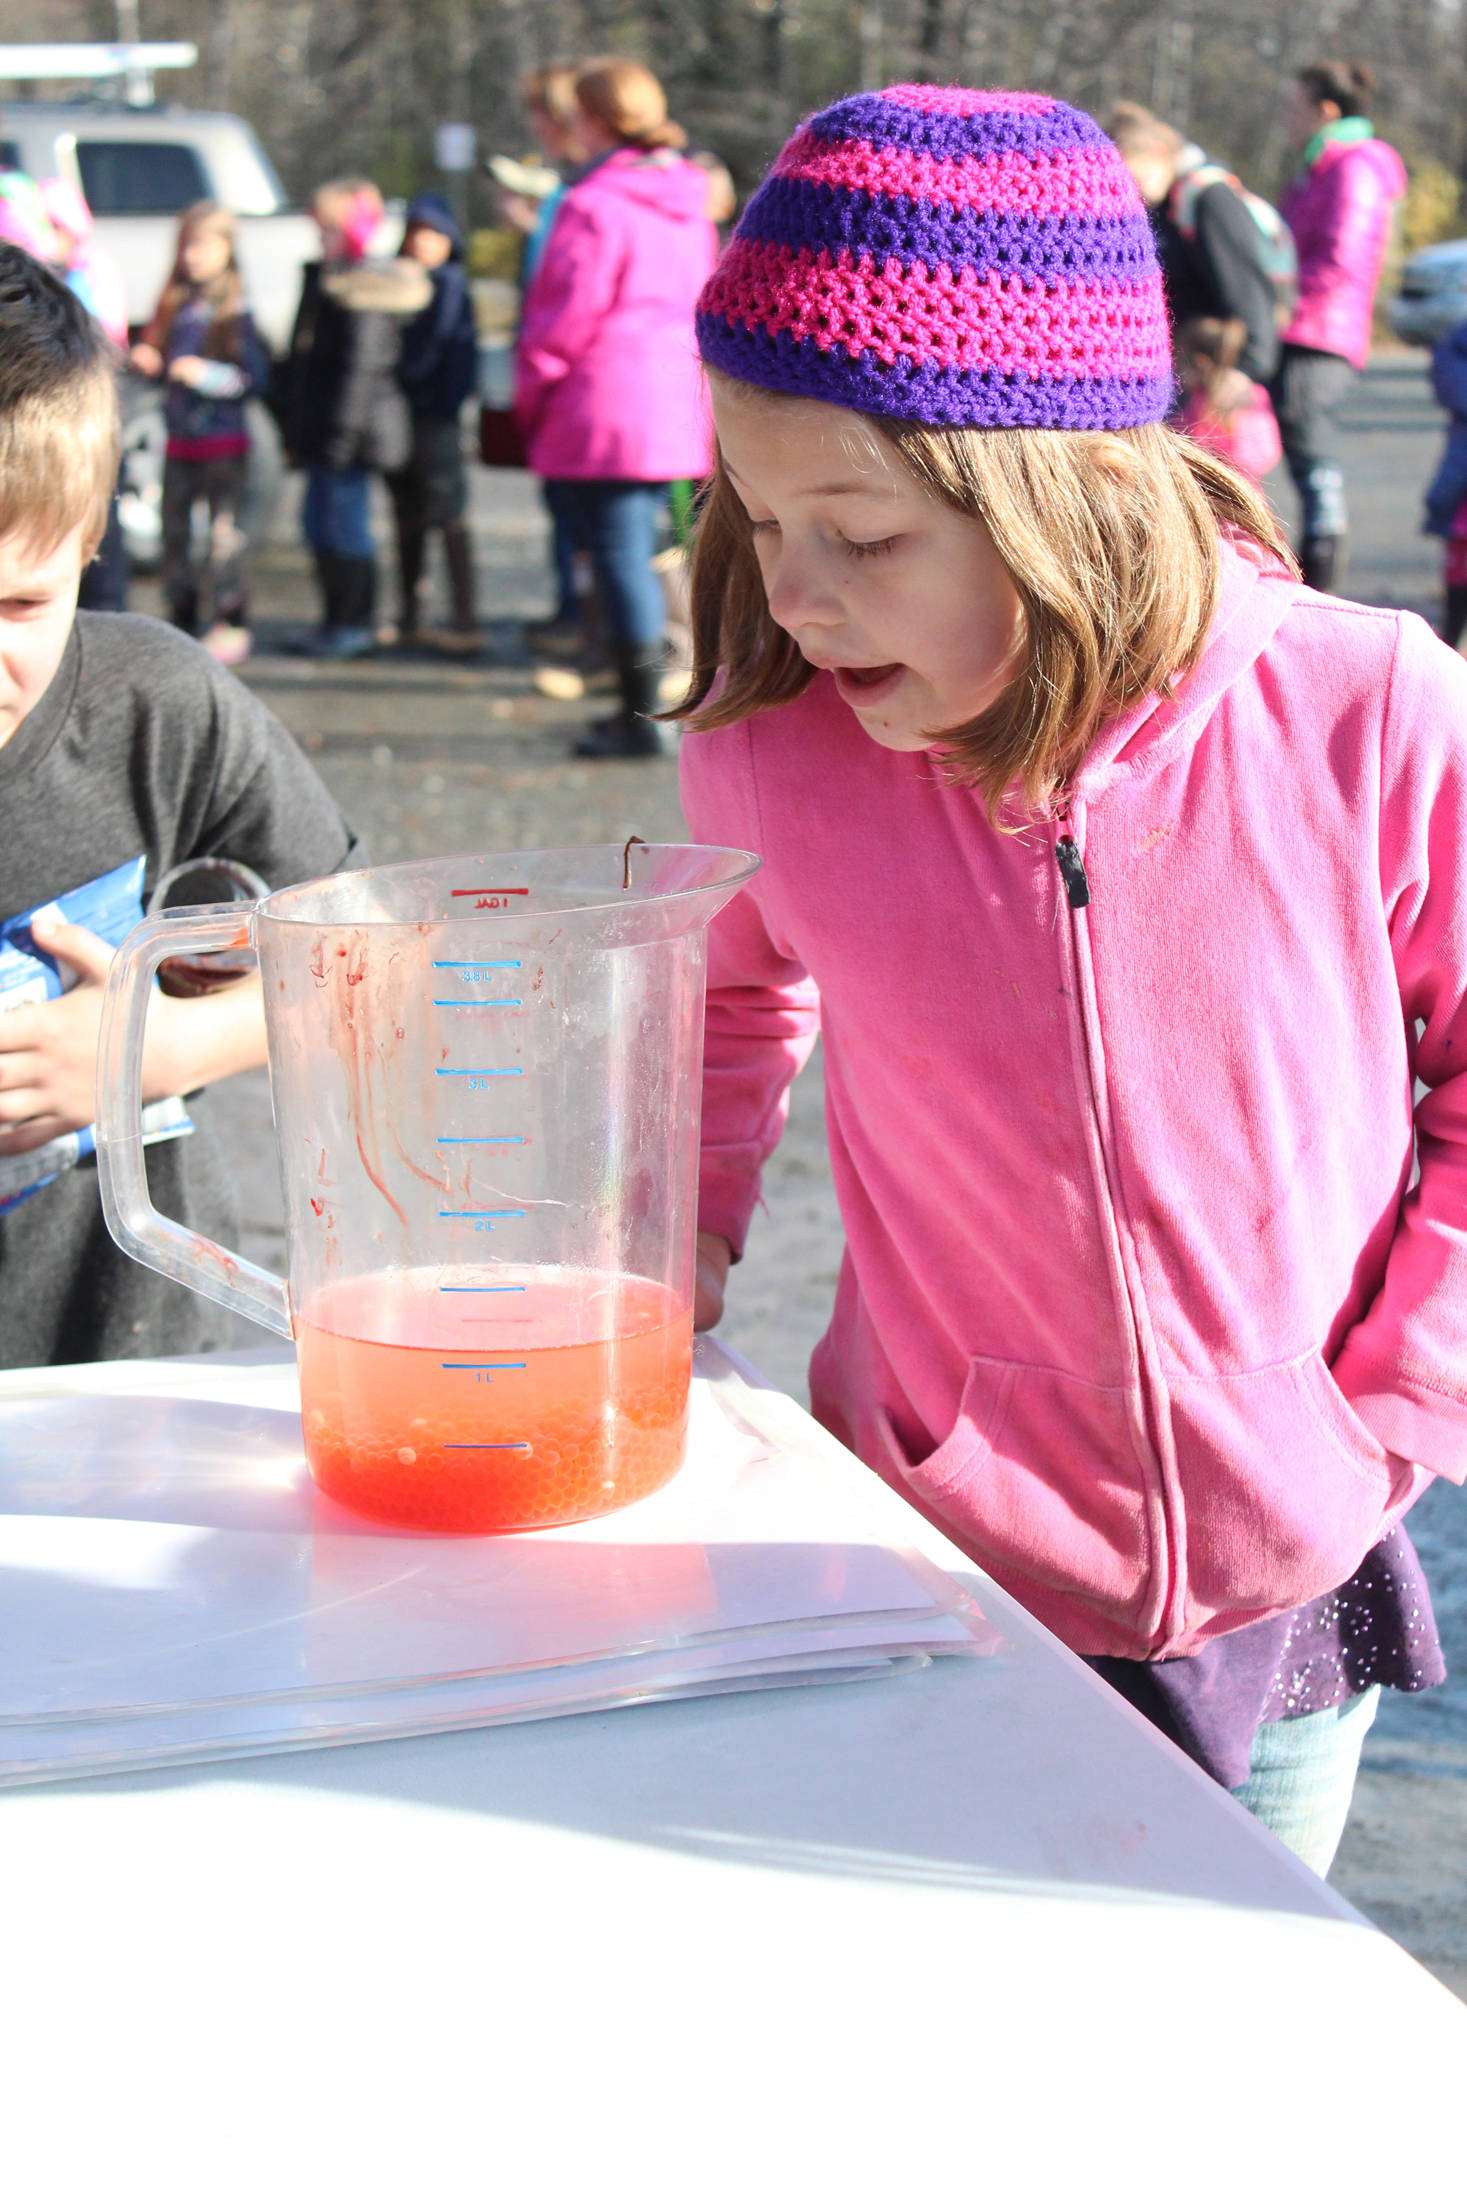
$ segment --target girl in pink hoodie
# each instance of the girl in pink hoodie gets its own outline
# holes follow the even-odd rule
[[[698,307],[720,448],[692,583],[697,656],[681,770],[693,836],[758,850],[764,869],[713,927],[700,1202],[700,1320],[716,1320],[796,1071],[823,1032],[832,1161],[848,1242],[831,1325],[811,1364],[814,1409],[839,1437],[1323,1871],[1339,1838],[1378,1684],[1417,1689],[1442,1677],[1428,1595],[1400,1518],[1434,1475],[1467,1473],[1467,669],[1414,618],[1337,603],[1302,589],[1262,497],[1210,453],[1161,425],[1174,402],[1165,311],[1145,213],[1115,150],[1086,117],[1042,95],[905,86],[841,101],[801,127],[750,204]]]

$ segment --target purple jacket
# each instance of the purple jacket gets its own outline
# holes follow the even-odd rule
[[[661,481],[703,476],[711,462],[711,429],[693,331],[694,302],[716,258],[716,234],[705,213],[708,179],[703,169],[680,158],[625,149],[598,163],[566,192],[525,300],[517,357],[516,405],[532,469],[543,478]]]
[[[1394,149],[1377,138],[1354,143],[1328,142],[1312,165],[1283,198],[1281,209],[1297,245],[1299,290],[1294,314],[1283,334],[1284,343],[1344,356],[1358,370],[1368,358],[1374,300],[1388,243],[1393,203],[1405,196],[1406,170]]]

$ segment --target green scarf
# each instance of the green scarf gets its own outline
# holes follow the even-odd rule
[[[1303,151],[1303,164],[1306,170],[1313,166],[1329,142],[1351,144],[1373,139],[1374,131],[1372,121],[1362,116],[1336,118],[1326,122],[1309,140]]]

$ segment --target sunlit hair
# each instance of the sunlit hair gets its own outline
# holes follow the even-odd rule
[[[181,216],[172,268],[154,314],[143,334],[143,341],[163,352],[177,315],[186,301],[196,297],[211,308],[211,322],[202,344],[202,356],[233,362],[238,361],[243,341],[244,290],[236,252],[236,223],[234,214],[214,200],[195,201]],[[224,269],[201,285],[195,285],[188,276],[185,259],[189,244],[201,234],[215,233],[227,239],[230,253]]]
[[[579,107],[623,144],[649,150],[684,148],[688,142],[686,132],[668,117],[666,98],[659,80],[643,64],[623,59],[613,59],[589,65],[576,79],[575,94]]]
[[[542,114],[558,130],[573,128],[577,119],[578,105],[576,94],[577,79],[583,65],[574,63],[554,63],[537,70],[524,80],[521,96],[526,109]]]
[[[1183,151],[1184,141],[1180,133],[1149,110],[1134,102],[1122,101],[1115,104],[1105,118],[1103,126],[1124,159],[1136,154],[1161,156],[1174,163]]]
[[[1223,532],[1258,546],[1267,560],[1295,568],[1263,495],[1218,457],[1157,423],[1116,432],[938,428],[852,413],[852,432],[885,442],[932,497],[984,524],[1018,594],[1023,613],[1014,677],[994,703],[970,724],[933,730],[950,777],[980,794],[993,818],[1016,797],[1025,814],[1054,805],[1101,727],[1146,693],[1171,689],[1199,657],[1218,601]],[[792,640],[770,617],[747,514],[718,457],[698,523],[692,569],[693,666],[688,695],[675,711],[692,733],[724,726],[797,698],[815,675]],[[803,401],[727,383],[750,403],[779,405]]]
[[[117,354],[96,322],[65,284],[20,247],[0,243],[0,534],[25,541],[39,558],[51,554],[74,529],[81,528],[84,557],[94,555],[105,528],[119,463],[119,430],[116,391]]]

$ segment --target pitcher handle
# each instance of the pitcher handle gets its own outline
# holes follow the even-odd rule
[[[209,953],[252,946],[251,908],[239,904],[168,910],[135,926],[116,951],[106,981],[99,1038],[96,1136],[99,1185],[105,1221],[114,1240],[135,1260],[290,1339],[293,1334],[288,1293],[284,1282],[261,1267],[159,1212],[150,1201],[144,1156],[141,1086],[145,1023],[154,974],[161,962],[186,951]]]

